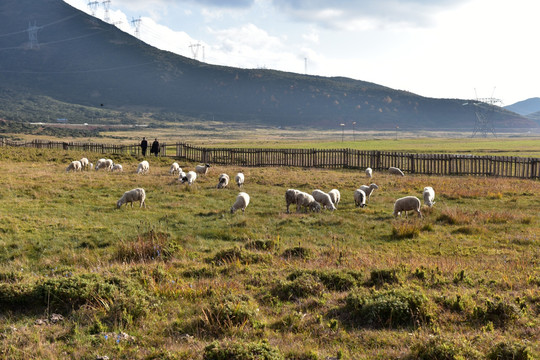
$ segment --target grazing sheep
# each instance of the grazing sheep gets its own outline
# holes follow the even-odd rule
[[[297,204],[297,211],[298,213],[303,206],[306,210],[306,213],[308,209],[311,211],[315,212],[319,212],[321,209],[321,205],[315,200],[313,196],[307,193],[299,191],[296,198]]]
[[[235,181],[239,188],[243,186],[244,182],[244,174],[240,172],[235,176]]]
[[[390,174],[404,176],[404,174],[399,168],[395,167],[389,167],[389,169],[388,169]]]
[[[66,171],[67,172],[72,171],[76,172],[77,171],[81,171],[82,169],[81,162],[79,161],[73,161],[67,166]]]
[[[394,217],[401,216],[401,212],[416,211],[419,217],[423,217],[420,211],[421,204],[420,200],[414,196],[407,196],[402,198],[397,199],[394,205],[394,209],[393,213]]]
[[[184,171],[180,171],[178,179],[180,181],[182,181],[185,176],[186,178],[186,173]]]
[[[246,208],[249,204],[250,200],[250,196],[246,193],[244,192],[240,192],[237,197],[235,202],[230,209],[231,213],[233,213],[239,209],[241,209],[244,214]]]
[[[99,159],[96,164],[95,169],[96,171],[100,169],[101,168],[105,167],[106,159],[102,158],[103,159]]]
[[[203,165],[197,165],[195,168],[196,173],[205,175],[206,173],[207,175],[210,166],[209,164],[205,164]]]
[[[289,208],[291,204],[297,204],[297,196],[301,192],[295,189],[288,189],[285,194],[286,205],[287,209],[286,212],[289,213],[290,213]]]
[[[114,164],[111,170],[111,171],[115,172],[113,171],[123,172],[123,168],[121,164]]]
[[[95,169],[94,168],[94,164],[90,162],[88,166],[89,170]]]
[[[174,162],[171,166],[169,173],[173,175],[179,174],[177,175],[179,175],[182,170],[177,162]]]
[[[435,203],[434,199],[435,197],[435,193],[432,187],[425,187],[423,191],[423,196],[424,202],[427,206],[432,207]]]
[[[369,167],[368,167],[365,172],[366,172],[366,176],[370,178],[372,178],[372,169]]]
[[[365,192],[361,189],[359,189],[355,190],[353,197],[354,195],[355,206],[358,207],[358,206],[362,207],[362,208],[366,206],[365,202],[366,200],[366,196]]]
[[[133,208],[133,202],[136,201],[140,201],[140,208],[144,206],[146,208],[145,198],[146,198],[145,190],[142,188],[136,188],[129,191],[126,191],[123,195],[117,202],[117,208],[119,208],[124,204],[131,203],[131,207]]]
[[[375,189],[379,189],[379,187],[375,184],[373,183],[368,186],[366,185],[362,185],[361,184],[360,189],[364,191],[364,192],[367,197],[367,202],[369,202],[370,197],[372,193]]]
[[[337,206],[340,201],[340,194],[339,190],[335,189],[332,189],[332,190],[328,192],[328,194],[330,197],[333,203],[337,210]]]
[[[219,179],[218,186],[217,184],[217,189],[221,189],[226,187],[228,185],[230,177],[226,174],[220,174]]]
[[[192,185],[196,179],[197,177],[197,176],[196,172],[192,171],[189,171],[182,179],[182,184],[186,183],[187,181],[188,185]]]
[[[137,174],[143,174],[148,173],[149,169],[149,165],[148,161],[144,160],[140,162],[136,171]]]
[[[312,194],[313,198],[322,206],[327,209],[333,211],[336,209],[330,195],[322,191],[322,190],[317,189],[312,192]]]
[[[81,166],[83,170],[87,170],[89,165],[89,160],[85,157],[84,157],[80,160],[79,160],[81,164]]]

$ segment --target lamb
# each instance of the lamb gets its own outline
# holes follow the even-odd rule
[[[144,174],[148,172],[149,170],[149,165],[148,161],[144,160],[140,162],[136,171],[137,174]]]
[[[193,171],[189,171],[182,179],[182,184],[187,182],[189,184],[187,185],[192,185],[196,179],[197,177],[197,176],[196,172]]]
[[[360,189],[364,191],[364,192],[367,197],[367,202],[369,202],[370,197],[372,193],[375,189],[379,189],[379,187],[375,184],[373,183],[368,186],[366,185],[362,185],[361,184]]]
[[[288,189],[285,194],[286,206],[287,208],[286,212],[289,213],[290,213],[289,208],[291,204],[297,204],[297,197],[300,192],[299,190],[293,189]]]
[[[123,168],[121,164],[114,164],[111,170],[111,171],[115,172],[113,171],[123,172]]]
[[[210,166],[209,164],[205,164],[203,165],[197,165],[195,168],[196,173],[205,175],[206,173],[207,175]]]
[[[394,217],[401,216],[401,212],[405,211],[405,212],[413,210],[417,213],[420,218],[422,218],[422,215],[420,211],[421,203],[417,197],[413,196],[407,196],[402,198],[397,199],[394,205],[394,209],[393,213]]]
[[[177,162],[174,162],[171,166],[169,173],[172,174],[176,175],[177,174],[179,175],[182,170]]]
[[[297,211],[299,212],[302,207],[306,208],[306,213],[308,209],[311,211],[315,212],[319,212],[321,209],[321,205],[315,200],[313,196],[307,193],[299,191],[296,198],[297,204]]]
[[[243,186],[244,182],[244,174],[240,172],[235,176],[235,181],[239,188]]]
[[[79,160],[81,164],[81,166],[83,170],[87,170],[89,166],[89,160],[85,157],[84,157],[80,160]]]
[[[331,199],[330,195],[322,191],[322,190],[317,189],[312,192],[312,194],[313,198],[322,206],[329,210],[333,211],[337,208],[334,205],[333,201]]]
[[[335,189],[332,189],[332,190],[328,192],[328,194],[330,197],[333,203],[337,210],[337,206],[340,201],[340,194],[339,190]]]
[[[423,191],[423,196],[424,202],[427,206],[432,207],[435,203],[434,199],[435,197],[435,193],[432,187],[425,187]]]
[[[367,177],[372,178],[372,170],[369,166],[365,171]]]
[[[237,197],[235,202],[230,209],[231,213],[233,213],[239,209],[241,209],[244,214],[246,208],[249,204],[250,200],[250,196],[246,193],[244,192],[240,192]]]
[[[67,172],[72,171],[76,172],[77,171],[81,171],[82,169],[81,162],[79,161],[73,161],[67,166],[66,171]]]
[[[389,167],[389,169],[388,169],[390,174],[404,176],[404,174],[399,168],[395,167]]]
[[[358,206],[362,207],[362,208],[366,206],[365,202],[366,200],[366,196],[365,192],[361,189],[356,189],[353,195],[354,196],[355,206],[358,207]]]
[[[131,203],[131,207],[133,208],[133,202],[136,201],[140,201],[140,208],[144,206],[146,208],[145,198],[146,198],[145,190],[142,188],[136,188],[129,191],[126,191],[123,195],[117,202],[117,208],[119,208],[124,204]]]
[[[221,189],[226,187],[228,185],[230,177],[226,174],[220,174],[219,179],[218,186],[217,184],[217,189]]]

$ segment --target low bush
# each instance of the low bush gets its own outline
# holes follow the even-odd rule
[[[336,291],[346,291],[360,285],[362,276],[360,272],[337,270],[300,270],[292,273],[286,278],[289,280],[294,280],[304,274],[309,274],[319,279],[326,289]]]
[[[506,302],[500,298],[496,298],[495,301],[489,300],[489,299],[485,301],[485,307],[476,306],[473,311],[472,318],[479,321],[483,324],[490,322],[499,327],[503,327],[515,319],[520,315],[520,308],[515,304]]]
[[[533,359],[532,355],[529,350],[526,346],[520,343],[510,342],[501,342],[496,345],[488,352],[487,356],[487,360],[531,360]]]
[[[367,283],[368,286],[381,286],[385,284],[396,284],[400,283],[399,270],[395,269],[383,269],[379,270],[371,270],[370,277]]]
[[[304,273],[299,276],[294,278],[294,280],[278,281],[272,290],[273,295],[285,301],[298,299],[302,298],[306,298],[310,296],[321,296],[324,290],[324,286],[320,281],[318,277],[308,273]]]
[[[410,239],[419,236],[422,226],[421,222],[417,221],[406,221],[404,222],[398,221],[393,223],[392,228],[392,238],[397,240],[404,239]]]
[[[204,360],[286,360],[279,351],[279,350],[271,346],[265,342],[252,343],[214,342],[205,347],[203,357]]]
[[[283,254],[283,257],[288,258],[293,258],[308,259],[312,257],[313,253],[311,249],[303,247],[297,246],[299,247],[290,248],[285,250]]]
[[[226,249],[218,252],[211,258],[207,260],[207,262],[214,263],[218,265],[222,265],[235,262],[246,263],[258,263],[269,262],[270,258],[265,254],[261,254],[253,253],[241,248],[237,247]]]
[[[128,263],[131,262],[143,262],[157,260],[168,260],[172,254],[173,251],[168,234],[151,230],[149,232],[138,235],[134,241],[124,241],[120,243],[114,256],[115,260]]]
[[[258,312],[258,306],[253,299],[248,296],[242,295],[229,295],[227,296],[213,298],[208,307],[202,310],[202,325],[205,330],[214,335],[221,335],[226,330],[236,327],[252,326],[257,322]]]
[[[405,358],[408,360],[468,360],[478,359],[478,355],[469,349],[465,349],[461,346],[437,337],[429,340],[414,344],[411,348],[411,353]]]

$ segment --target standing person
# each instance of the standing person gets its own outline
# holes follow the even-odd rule
[[[157,157],[160,151],[159,143],[157,139],[157,137],[152,144],[151,151],[150,150],[151,155],[153,153]]]
[[[142,151],[142,155],[145,156],[146,156],[146,152],[148,145],[148,143],[145,137],[143,137],[143,138],[140,145]]]

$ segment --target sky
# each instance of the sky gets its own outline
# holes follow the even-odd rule
[[[96,3],[94,15],[103,20],[107,17],[107,6],[109,21],[122,30],[135,36],[138,28],[141,40],[155,47],[212,64],[246,68],[264,68],[311,75],[348,77],[414,93],[425,97],[466,99],[495,98],[504,106],[533,97],[540,97],[540,28],[540,0],[253,0],[63,0],[67,3],[92,15],[89,3]]]

